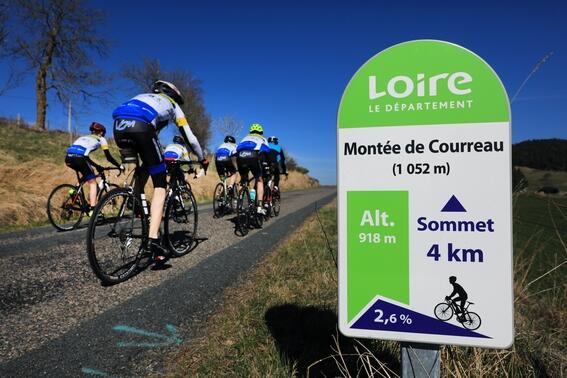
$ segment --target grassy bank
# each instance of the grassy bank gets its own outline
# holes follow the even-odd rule
[[[48,132],[36,130],[24,127],[17,127],[9,122],[0,120],[0,232],[40,225],[48,223],[45,209],[48,196],[54,187],[62,183],[75,183],[77,179],[74,171],[64,165],[65,152],[69,144],[69,134],[54,131]],[[208,174],[196,180],[190,180],[195,196],[199,202],[211,201],[214,186],[220,181],[212,163]],[[282,190],[302,189],[318,186],[318,182],[307,175],[292,170],[288,178],[284,177],[281,181]],[[91,155],[93,160],[104,166],[110,166],[101,151],[97,151]],[[124,181],[124,177],[116,178],[115,171],[111,171],[107,176],[111,182],[121,185]],[[120,157],[118,151],[112,140],[109,141],[112,155],[116,158]],[[151,198],[151,183],[146,189]]]
[[[206,336],[188,345],[171,362],[168,376],[252,376],[256,377],[273,376],[397,376],[399,369],[399,347],[398,343],[345,338],[337,333],[337,279],[334,254],[329,253],[324,235],[316,218],[312,217],[281,246],[272,253],[249,274],[245,283],[228,290],[219,311],[208,319]],[[567,375],[567,311],[566,264],[561,265],[567,253],[563,245],[567,240],[567,201],[550,200],[534,196],[516,197],[514,214],[515,254],[514,273],[516,345],[510,350],[496,350],[442,346],[442,376],[447,377],[558,377]],[[320,212],[322,224],[328,235],[332,249],[336,251],[336,215],[334,206],[328,206]]]

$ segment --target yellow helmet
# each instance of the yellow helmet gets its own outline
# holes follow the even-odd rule
[[[249,132],[252,133],[263,134],[263,129],[262,125],[258,123],[255,123],[251,125]]]

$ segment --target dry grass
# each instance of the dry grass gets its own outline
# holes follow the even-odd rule
[[[325,229],[332,245],[336,245],[336,204],[331,204],[320,211],[322,227],[315,217],[311,217],[247,276],[243,284],[227,290],[219,311],[207,320],[207,335],[185,346],[181,353],[172,360],[167,376],[178,377],[279,377],[302,376],[343,376],[347,372],[359,372],[362,377],[369,371],[385,377],[396,376],[395,345],[350,339],[338,334],[336,310],[337,303],[337,276],[334,252],[329,250],[321,227]],[[369,364],[370,359],[379,363]]]
[[[0,120],[0,230],[7,230],[15,228],[27,227],[43,223],[47,221],[46,208],[47,198],[55,186],[64,183],[76,183],[76,177],[75,172],[65,166],[64,161],[65,151],[68,145],[69,139],[67,134],[56,132],[43,132],[23,127],[16,127],[4,120]],[[212,163],[208,174],[195,180],[188,178],[198,202],[210,201],[215,185],[220,181]],[[298,172],[291,172],[287,180],[284,175],[281,182],[282,190],[300,189],[318,186],[316,180]],[[104,166],[110,165],[98,150],[92,155],[93,160]],[[124,181],[123,177],[117,179],[115,171],[111,171],[107,176],[111,182],[122,185]],[[110,140],[112,156],[119,157],[118,152]],[[151,181],[145,189],[151,199],[152,187]]]
[[[353,376],[396,377],[399,371],[399,343],[350,339],[342,336],[336,331],[337,286],[334,259],[329,253],[319,224],[312,217],[280,247],[270,255],[249,275],[241,286],[228,290],[219,310],[208,319],[206,336],[187,346],[172,364],[168,376],[250,376],[254,377],[323,376]],[[515,216],[514,292],[515,302],[515,344],[510,350],[500,350],[446,346],[441,346],[441,377],[567,377],[567,286],[565,273],[567,254],[567,205],[555,201],[547,203],[536,197],[525,196],[514,200]],[[333,208],[322,211],[323,226],[328,232],[331,248],[336,250],[336,216]]]

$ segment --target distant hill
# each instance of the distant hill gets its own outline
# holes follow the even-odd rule
[[[512,145],[512,157],[513,165],[532,168],[541,170],[554,171],[567,171],[567,139],[548,139],[544,140],[529,140]]]

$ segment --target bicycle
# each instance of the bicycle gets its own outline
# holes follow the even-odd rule
[[[440,303],[435,306],[434,311],[435,316],[440,320],[447,321],[451,319],[455,314],[457,317],[457,321],[463,325],[466,328],[470,330],[475,330],[479,328],[481,324],[481,319],[479,315],[474,312],[468,311],[468,307],[474,303],[468,301],[464,309],[464,314],[457,315],[458,314],[461,312],[455,302],[450,299],[446,299],[446,301]]]
[[[192,169],[194,165],[201,165],[201,163],[192,161],[170,161],[168,164],[168,172],[170,175],[169,187],[165,203],[164,218],[164,232],[166,244],[172,254],[176,257],[183,256],[189,252],[194,243],[197,232],[198,222],[198,212],[197,203],[192,191],[191,186],[185,179],[184,173],[182,169],[183,166],[191,166],[189,172],[195,173],[194,179],[198,177],[196,171]]]
[[[235,211],[237,207],[237,202],[238,192],[235,184],[229,190],[226,184],[228,178],[227,176],[223,176],[221,181],[216,186],[214,190],[213,201],[213,213],[215,218],[220,218]]]
[[[280,211],[281,207],[281,196],[278,187],[277,189],[274,185],[273,179],[270,177],[269,179],[264,181],[264,196],[263,203],[268,205],[266,208],[267,212],[264,218],[267,220],[271,217],[275,217],[279,216]]]
[[[87,253],[90,265],[96,276],[105,284],[115,284],[124,281],[134,275],[142,266],[143,252],[148,243],[149,219],[149,206],[142,187],[136,190],[140,181],[145,173],[139,163],[138,156],[135,150],[122,149],[120,153],[124,164],[135,164],[135,169],[127,176],[126,182],[131,175],[130,182],[125,183],[124,187],[111,190],[101,198],[94,210],[87,232]],[[193,243],[197,224],[197,209],[193,194],[186,184],[183,176],[179,177],[179,173],[173,168],[174,175],[170,182],[169,194],[165,201],[165,213],[164,238],[169,248],[170,252],[177,256],[187,253]],[[181,230],[180,234],[186,236],[188,240],[173,238],[168,234],[179,232],[177,225],[174,229],[169,222],[169,218],[177,218],[177,223],[190,226],[179,226],[179,229],[190,229],[189,233]],[[192,214],[194,223],[189,222]]]
[[[240,232],[241,237],[247,235],[251,227],[261,228],[263,224],[263,215],[257,213],[256,198],[252,199],[248,187],[249,181],[248,177],[242,177],[240,183],[240,190],[238,191],[237,204],[237,213],[235,221],[236,226],[235,231],[236,235]]]
[[[90,210],[90,206],[84,192],[84,184],[88,181],[80,178],[77,172],[77,185],[68,184],[61,184],[53,189],[48,198],[46,209],[49,221],[55,228],[61,231],[67,231],[75,229],[81,223],[82,219]],[[120,170],[116,167],[106,167],[98,171],[98,176],[101,180],[98,184],[97,197],[97,201],[110,190],[118,187],[118,185],[108,182],[104,171],[111,170]]]

